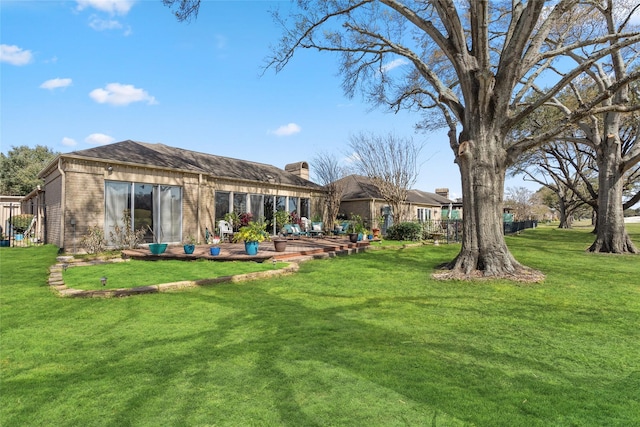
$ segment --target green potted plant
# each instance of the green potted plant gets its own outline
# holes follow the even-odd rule
[[[195,249],[195,238],[191,235],[186,235],[188,236],[184,239],[183,246],[183,247],[185,254],[193,254],[193,253]]]
[[[10,245],[10,241],[8,237],[4,233],[0,233],[0,247],[9,247]]]
[[[267,239],[268,235],[266,231],[266,223],[250,221],[247,225],[240,228],[237,233],[234,233],[234,242],[244,241],[245,245],[245,250],[248,255],[256,255],[258,251],[259,243]]]

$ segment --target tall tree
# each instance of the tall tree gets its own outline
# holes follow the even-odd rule
[[[603,113],[621,108],[618,103],[603,108],[603,101],[612,97],[618,88],[639,77],[640,73],[631,73],[612,83],[606,83],[602,91],[582,104],[567,118],[545,133],[510,142],[506,137],[512,128],[534,111],[545,106],[557,94],[598,61],[615,51],[640,42],[640,32],[607,34],[595,32],[574,38],[574,29],[597,4],[579,0],[491,2],[487,0],[417,0],[411,1],[383,0],[299,0],[290,20],[275,15],[284,27],[282,39],[268,65],[278,71],[285,67],[299,49],[312,49],[340,53],[342,58],[340,69],[346,94],[353,95],[360,87],[374,104],[387,106],[393,109],[416,109],[424,112],[437,111],[449,130],[449,141],[461,174],[464,214],[462,247],[456,259],[451,262],[448,277],[491,276],[530,280],[540,279],[542,275],[520,264],[509,252],[502,234],[502,199],[506,169],[521,153],[538,146],[596,109]],[[549,70],[567,63],[563,59],[577,51],[588,52],[588,59],[566,71],[537,103],[521,108],[520,102],[536,88],[536,82],[549,77]],[[181,0],[178,11],[187,11],[188,6],[199,5],[199,0]]]
[[[391,133],[384,135],[377,135],[370,133],[361,132],[350,137],[349,146],[353,153],[354,159],[353,167],[357,173],[369,177],[379,190],[381,195],[392,209],[393,220],[396,225],[402,221],[404,214],[403,208],[408,192],[416,182],[419,171],[418,158],[422,147],[411,138],[402,138]]]
[[[326,208],[325,225],[327,229],[333,230],[335,219],[339,212],[341,200],[344,189],[344,182],[340,179],[346,176],[346,168],[340,165],[338,157],[334,153],[322,152],[313,157],[312,168],[314,180],[318,184],[323,185],[326,191]]]
[[[35,189],[41,182],[37,177],[38,173],[55,157],[57,153],[45,146],[38,145],[34,148],[25,145],[16,147],[13,145],[6,155],[0,152],[0,194],[11,195],[26,195]]]

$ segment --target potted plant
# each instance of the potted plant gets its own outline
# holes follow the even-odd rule
[[[282,233],[283,228],[285,224],[290,223],[291,219],[289,213],[284,210],[277,210],[274,215],[275,216],[276,228],[278,232]]]
[[[250,221],[246,226],[240,228],[238,232],[234,234],[234,242],[244,241],[245,245],[245,250],[248,255],[256,255],[258,251],[259,243],[267,239],[268,235],[266,231],[266,223]]]
[[[149,244],[149,248],[150,252],[154,255],[158,255],[163,254],[167,247],[167,243],[161,243],[162,238],[163,236],[162,229],[160,229],[160,239],[158,239],[150,225],[147,226],[147,227],[153,236],[154,240],[154,242]]]
[[[272,239],[274,244],[274,248],[276,252],[284,252],[286,249],[287,243],[287,239],[285,238],[279,237],[275,237]]]
[[[10,245],[10,241],[8,237],[3,233],[0,233],[0,247],[9,247]]]
[[[219,246],[220,240],[219,236],[215,235],[210,239],[210,244],[213,245],[209,248],[210,250],[210,254],[213,256],[218,256],[220,253],[220,248]]]
[[[364,233],[366,230],[361,216],[356,214],[351,213],[351,219],[349,229],[349,236],[351,243],[355,243],[358,241],[362,240]],[[355,233],[355,239],[353,236]]]
[[[193,254],[193,253],[195,249],[195,239],[192,235],[188,235],[185,239],[183,243],[183,247],[185,254]]]

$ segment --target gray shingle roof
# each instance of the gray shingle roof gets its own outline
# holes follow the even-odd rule
[[[383,198],[378,188],[369,177],[358,175],[349,175],[341,180],[345,184],[342,200],[377,199]],[[448,205],[452,200],[437,194],[413,189],[408,191],[407,202],[436,206]]]
[[[99,159],[105,161],[141,164],[146,166],[173,169],[206,174],[214,177],[283,184],[317,189],[321,189],[321,186],[271,165],[192,151],[156,143],[147,143],[128,140],[120,142],[68,153],[69,156]]]

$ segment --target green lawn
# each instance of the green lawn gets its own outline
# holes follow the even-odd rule
[[[640,423],[640,257],[588,254],[583,251],[594,240],[588,229],[566,231],[543,227],[506,239],[518,260],[547,274],[545,283],[524,285],[504,281],[464,282],[436,282],[430,278],[435,266],[453,258],[459,245],[421,246],[399,249],[383,249],[356,255],[304,263],[297,274],[266,280],[188,289],[178,292],[109,299],[59,298],[46,287],[47,268],[55,262],[56,247],[8,248],[0,250],[1,271],[0,342],[0,426],[363,426],[475,425],[480,426],[632,426]],[[628,227],[636,244],[640,244],[640,226]]]
[[[270,263],[242,262],[238,261],[230,262],[214,262],[203,259],[196,261],[164,260],[151,262],[147,261],[133,260],[126,262],[100,264],[88,266],[73,267],[64,272],[63,277],[66,286],[70,288],[88,290],[129,288],[181,281],[191,281],[258,272],[284,268],[290,264],[279,262],[275,264]],[[108,278],[104,287],[101,282],[102,277]]]

